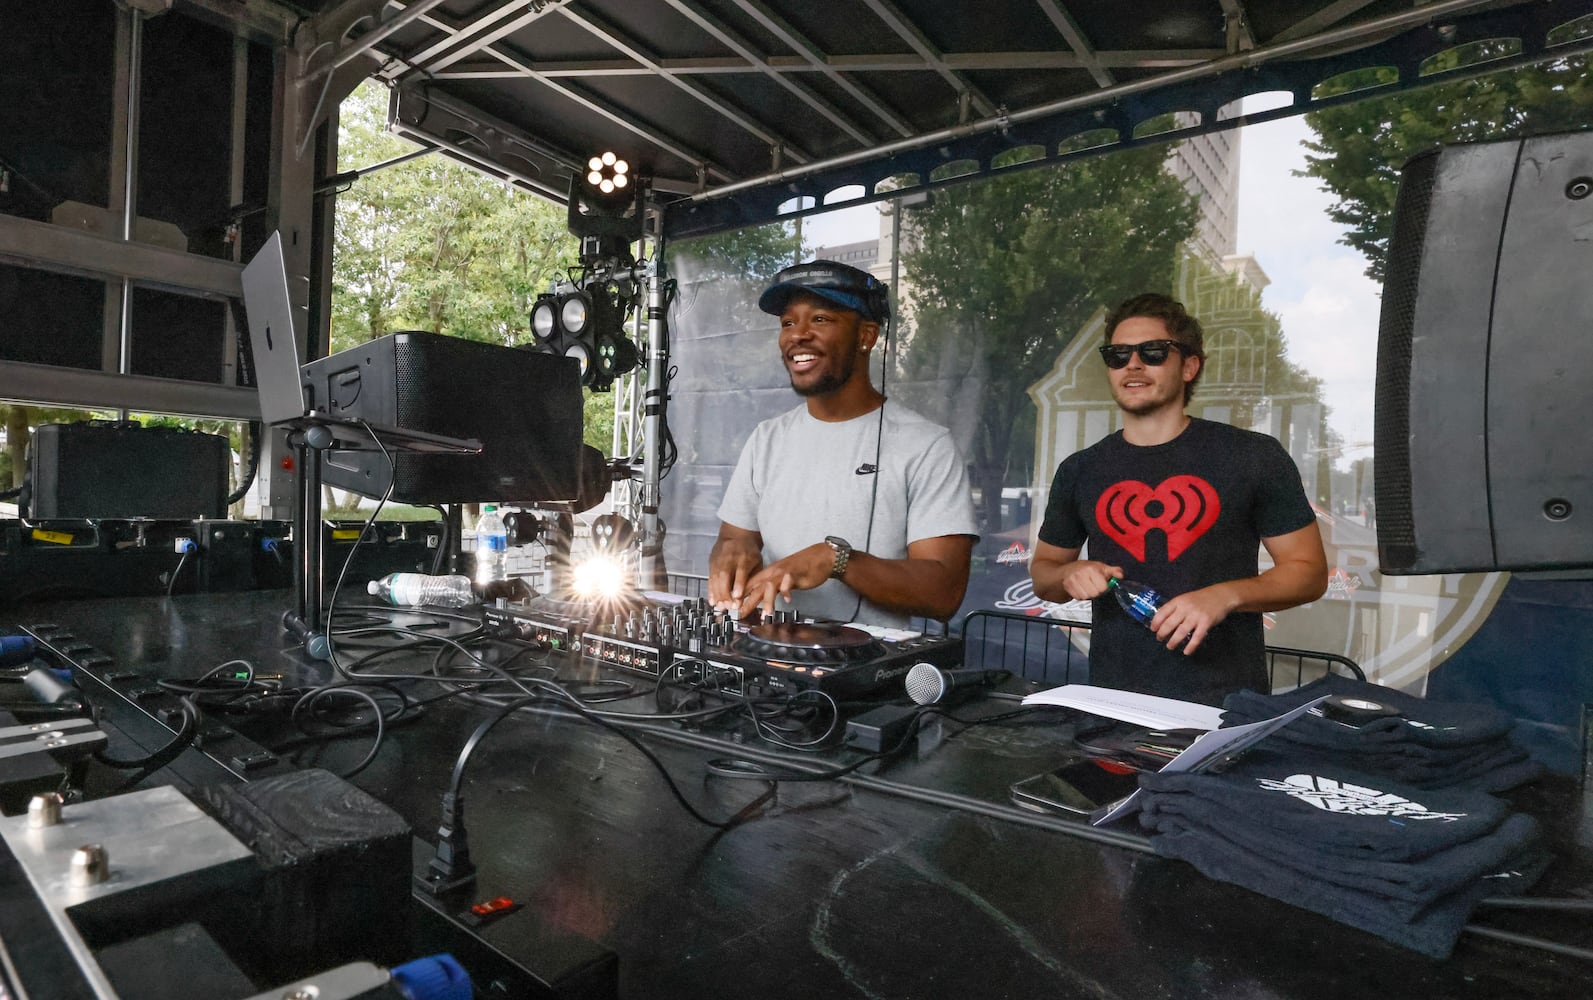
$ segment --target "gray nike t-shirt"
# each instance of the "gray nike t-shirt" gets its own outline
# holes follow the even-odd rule
[[[833,535],[844,538],[856,549],[883,559],[904,559],[909,542],[947,535],[978,535],[966,466],[947,429],[898,404],[887,402],[881,409],[847,421],[825,423],[809,415],[806,404],[759,424],[745,445],[718,512],[721,521],[762,534],[765,565]],[[830,580],[814,590],[793,592],[794,607],[803,616],[902,628],[909,627],[909,617],[874,606],[841,581]]]

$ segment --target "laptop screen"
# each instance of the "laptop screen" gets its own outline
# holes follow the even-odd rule
[[[274,232],[242,272],[243,295],[262,420],[269,425],[303,417],[307,410],[301,374],[301,364],[280,234]]]

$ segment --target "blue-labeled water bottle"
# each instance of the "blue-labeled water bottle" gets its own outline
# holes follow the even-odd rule
[[[1161,594],[1149,586],[1131,581],[1109,578],[1108,586],[1125,612],[1132,618],[1148,627],[1164,600]]]
[[[505,521],[494,504],[485,504],[475,528],[475,582],[478,588],[485,590],[488,586],[508,580],[507,531]]]

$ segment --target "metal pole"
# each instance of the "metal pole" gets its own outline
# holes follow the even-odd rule
[[[123,164],[123,204],[121,237],[124,242],[132,243],[136,229],[136,193],[140,107],[143,13],[132,8],[129,12],[131,20],[128,84],[126,98],[125,160]],[[131,335],[133,288],[131,280],[123,277],[120,287],[121,301],[119,328],[118,374],[125,375],[131,374]],[[126,408],[120,408],[120,420],[127,421],[131,412]]]
[[[320,451],[301,440],[297,447],[300,483],[300,491],[295,523],[296,532],[294,580],[297,602],[296,610],[300,623],[311,632],[321,629],[323,586]]]
[[[420,0],[375,28],[361,35],[335,56],[331,64],[308,76],[306,80],[313,80],[349,63],[399,31],[428,14],[432,9],[440,5],[445,0]]]
[[[643,426],[643,480],[641,488],[641,553],[640,568],[643,585],[651,587],[659,586],[663,575],[662,530],[659,516],[664,414],[666,404],[668,359],[666,317],[664,305],[664,268],[660,246],[655,248],[655,256],[647,270],[648,292],[648,326],[647,380],[644,397]]]

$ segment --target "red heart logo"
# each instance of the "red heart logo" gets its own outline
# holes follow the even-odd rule
[[[1221,508],[1217,492],[1207,481],[1193,475],[1180,475],[1167,479],[1153,489],[1142,481],[1126,480],[1107,488],[1096,503],[1095,518],[1102,531],[1141,562],[1145,562],[1145,538],[1151,529],[1160,528],[1166,536],[1168,560],[1174,561],[1216,522]],[[1153,500],[1161,503],[1161,512],[1153,517],[1145,509]]]

